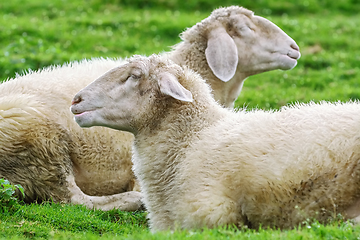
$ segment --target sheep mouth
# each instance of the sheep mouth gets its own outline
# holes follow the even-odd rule
[[[80,116],[85,114],[89,112],[87,111],[83,111],[85,112],[73,113],[75,116]]]
[[[71,111],[74,115],[75,116],[81,116],[94,111],[95,110],[79,110],[73,107],[71,107],[70,111],[71,109]]]
[[[94,114],[93,113],[92,115],[93,111],[79,111],[75,113],[74,114],[74,119],[77,124],[82,128],[86,128],[89,127],[94,126],[94,119],[96,118]]]
[[[282,70],[288,70],[292,69],[297,65],[297,61],[300,57],[300,52],[298,51],[291,51],[291,50],[286,53],[278,53],[277,58],[278,68]]]
[[[286,53],[288,54],[283,54],[290,58],[294,60],[298,60],[301,56],[300,52],[295,50],[290,50]]]

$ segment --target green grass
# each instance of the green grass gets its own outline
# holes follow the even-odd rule
[[[45,203],[43,204],[33,204],[24,206],[15,213],[5,213],[0,216],[0,237],[6,238],[10,236],[17,236],[35,238],[42,238],[46,239],[51,237],[63,235],[76,236],[80,237],[89,236],[97,237],[105,235],[110,235],[113,237],[117,235],[127,235],[130,233],[135,233],[148,232],[146,220],[146,213],[142,212],[136,212],[132,213],[115,210],[107,212],[99,211],[91,211],[82,206],[75,206],[56,204]]]
[[[221,6],[225,6],[240,2],[233,0],[192,0],[188,1],[166,0],[93,0],[86,1],[76,0],[30,0],[26,1],[9,0],[0,2],[0,81],[13,77],[27,69],[38,69],[48,65],[94,57],[124,57],[136,54],[150,54],[169,50],[171,46],[179,42],[178,34],[202,19],[208,16],[212,9]],[[257,107],[266,109],[275,108],[297,101],[304,102],[325,100],[334,101],[360,98],[359,80],[360,76],[360,19],[358,15],[360,4],[359,0],[242,0],[242,5],[271,20],[296,40],[303,54],[296,67],[290,71],[274,71],[250,77],[245,83],[243,90],[236,103],[236,107],[246,106],[250,108]],[[34,204],[23,206],[18,212],[0,214],[0,239],[99,239],[195,239],[357,239],[360,235],[360,228],[339,220],[333,222],[326,226],[316,223],[306,224],[300,228],[288,231],[270,230],[251,231],[218,228],[213,230],[164,232],[153,234],[148,229],[144,212],[128,213],[117,211],[104,212],[87,210],[83,207],[57,204]]]
[[[209,239],[257,239],[261,240],[270,239],[357,239],[360,234],[360,227],[354,227],[352,223],[343,221],[339,219],[332,221],[329,225],[325,226],[316,222],[310,223],[305,223],[296,229],[284,231],[272,229],[251,230],[247,229],[238,230],[230,227],[226,228],[209,229],[194,231],[183,231],[151,233],[147,227],[146,218],[146,213],[142,212],[129,213],[116,210],[105,212],[88,210],[82,206],[73,206],[61,204],[54,204],[47,203],[43,204],[33,204],[24,206],[14,213],[5,213],[0,216],[0,239],[100,239],[142,239]]]

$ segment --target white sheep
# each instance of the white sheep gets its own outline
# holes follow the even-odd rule
[[[73,121],[73,115],[68,111],[71,100],[75,93],[111,68],[122,64],[122,60],[106,59],[96,59],[89,61],[75,62],[63,66],[47,68],[36,72],[32,72],[0,84],[0,178],[5,178],[14,183],[22,184],[25,191],[25,201],[44,200],[52,200],[56,202],[64,202],[81,203],[90,208],[96,208],[107,210],[117,207],[123,210],[137,210],[141,205],[141,194],[137,192],[127,192],[133,190],[135,183],[135,179],[131,169],[131,143],[133,139],[132,133],[110,131],[106,128],[82,129]],[[92,197],[88,195],[108,195],[126,192],[129,193],[114,196],[98,197]],[[104,160],[109,160],[103,164]]]
[[[285,107],[278,111],[265,111],[259,110],[234,112],[221,107],[212,98],[210,88],[199,75],[188,69],[183,70],[178,66],[155,55],[148,58],[138,57],[129,60],[128,64],[112,69],[75,95],[71,109],[75,116],[76,122],[82,127],[103,126],[133,133],[135,137],[133,148],[133,170],[140,183],[152,230],[162,230],[180,228],[214,227],[224,225],[247,225],[253,228],[266,227],[292,228],[308,218],[314,218],[322,222],[339,213],[348,218],[360,218],[360,102],[339,103],[301,104]]]
[[[44,200],[51,199],[56,202],[67,202],[83,204],[91,208],[110,209],[115,207],[124,210],[136,210],[141,204],[141,194],[130,190],[137,190],[135,179],[131,170],[131,146],[133,137],[130,133],[113,131],[99,127],[85,130],[80,128],[73,120],[72,114],[68,111],[72,98],[79,90],[110,69],[123,63],[123,60],[107,59],[94,59],[71,63],[63,66],[51,67],[35,72],[31,72],[8,81],[0,85],[0,178],[6,178],[13,183],[21,184],[25,189],[25,201]],[[187,30],[182,35],[183,41],[170,52],[164,54],[178,63],[187,65],[207,78],[213,87],[215,98],[223,105],[230,106],[240,91],[244,79],[250,75],[275,69],[290,69],[296,65],[296,59],[300,56],[296,43],[274,24],[263,18],[256,16],[249,10],[238,7],[216,9],[207,19]]]
[[[210,16],[192,27],[188,29],[181,34],[182,42],[175,46],[169,54],[169,58],[181,66],[187,66],[199,73],[209,83],[213,90],[214,97],[223,106],[232,108],[241,91],[244,82],[246,78],[252,75],[276,69],[289,70],[296,66],[297,61],[300,57],[299,47],[289,36],[273,23],[266,19],[255,15],[251,10],[236,6],[215,9]]]

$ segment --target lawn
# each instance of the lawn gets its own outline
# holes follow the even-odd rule
[[[169,50],[171,46],[179,42],[179,33],[209,15],[213,8],[239,3],[239,1],[192,0],[188,1],[168,0],[91,0],[87,1],[75,0],[27,0],[0,1],[0,81],[10,79],[31,69],[35,70],[53,64],[60,64],[85,58],[104,57],[126,57],[135,54],[147,55]],[[246,80],[243,90],[236,102],[236,107],[275,109],[294,102],[322,101],[339,101],[356,100],[360,98],[360,40],[360,20],[359,16],[360,4],[359,0],[242,0],[241,5],[270,20],[279,26],[298,43],[302,54],[297,66],[291,71],[273,71],[250,77]],[[360,229],[336,216],[333,221],[325,226],[309,220],[294,230],[284,231],[267,229],[256,231],[244,229],[239,230],[219,228],[215,230],[166,232],[151,234],[147,226],[145,212],[125,213],[118,211],[103,212],[87,210],[83,207],[58,204],[33,204],[20,207],[18,211],[0,214],[0,239],[96,239],[100,237],[105,239],[272,239],[357,239],[360,235]]]
[[[210,240],[227,239],[251,240],[286,239],[357,239],[360,235],[360,227],[354,227],[352,223],[342,221],[340,217],[335,219],[329,224],[324,226],[316,222],[309,221],[295,229],[284,231],[273,229],[263,229],[257,230],[225,228],[207,229],[195,231],[183,231],[151,233],[147,227],[146,220],[146,212],[141,212],[131,213],[115,210],[107,212],[99,211],[91,211],[86,209],[82,206],[75,206],[45,203],[46,204],[33,204],[25,206],[21,206],[16,212],[4,213],[0,216],[0,239],[81,239],[126,239],[142,239],[146,240],[151,239],[157,240],[166,239],[206,239]]]

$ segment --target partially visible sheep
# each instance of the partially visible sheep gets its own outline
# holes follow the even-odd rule
[[[295,227],[307,218],[314,218],[322,222],[341,212],[346,218],[360,219],[360,104],[356,102],[341,103],[299,104],[283,108],[279,111],[269,112],[259,110],[235,112],[222,108],[213,100],[208,86],[200,76],[192,71],[180,67],[155,55],[148,58],[135,56],[129,63],[111,70],[75,95],[71,109],[78,124],[83,127],[104,126],[133,133],[135,137],[133,148],[133,169],[140,183],[152,230],[162,230],[179,228],[195,228],[234,224],[238,226],[245,224],[252,228],[267,227],[291,228]]]
[[[115,207],[124,210],[137,210],[141,205],[141,194],[137,192],[123,193],[134,189],[135,179],[131,169],[131,144],[133,137],[131,133],[113,131],[105,128],[82,129],[73,121],[73,117],[69,110],[72,98],[75,93],[108,70],[123,63],[123,60],[96,59],[89,61],[75,62],[67,65],[47,68],[37,72],[32,72],[0,84],[0,178],[5,178],[14,183],[21,184],[25,191],[25,201],[44,200],[52,200],[56,202],[64,202],[81,203],[90,208],[96,208],[107,210]],[[120,193],[117,196],[93,197],[88,195],[108,195]]]
[[[131,169],[131,146],[133,138],[132,134],[113,131],[104,128],[82,129],[75,123],[68,109],[72,98],[79,90],[110,69],[123,63],[123,60],[107,59],[95,59],[72,63],[63,66],[51,67],[10,80],[0,85],[0,178],[5,178],[13,183],[20,184],[25,188],[25,201],[50,200],[84,204],[90,208],[110,209],[115,207],[125,210],[134,210],[141,206],[141,194],[130,190],[136,190],[136,182]],[[239,93],[244,79],[250,75],[275,69],[290,69],[296,65],[296,59],[300,56],[296,43],[275,25],[263,18],[256,16],[249,10],[235,6],[216,10],[205,20],[184,32],[183,41],[170,52],[164,54],[178,63],[187,65],[207,78],[214,89],[215,98],[224,106],[231,106]],[[96,196],[110,195],[105,197]]]
[[[254,15],[253,12],[241,7],[235,6],[224,8],[215,9],[210,16],[182,33],[182,42],[175,46],[172,52],[169,53],[169,58],[181,66],[187,66],[201,75],[209,83],[213,90],[214,97],[223,106],[232,108],[241,91],[244,82],[246,78],[252,75],[272,70],[278,69],[287,70],[295,67],[300,56],[299,48],[295,41],[291,38],[277,26],[268,20],[264,18]]]

